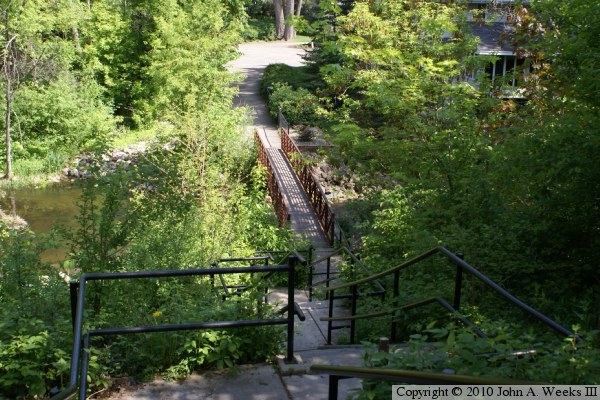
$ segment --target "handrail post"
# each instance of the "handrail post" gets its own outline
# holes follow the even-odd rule
[[[313,256],[313,248],[312,244],[311,244],[308,249],[308,256],[307,256],[309,268],[308,275],[308,285],[309,289],[308,298],[309,302],[312,301],[313,293],[313,284],[314,266],[312,262]]]
[[[334,292],[333,290],[327,293],[329,293],[329,298],[328,317],[329,317],[327,329],[327,344],[331,346],[332,337],[333,321],[330,319],[333,317],[334,297]]]
[[[398,308],[399,286],[399,279],[400,271],[398,270],[394,272],[393,293],[393,302],[394,308]],[[393,314],[392,315],[391,332],[390,337],[392,342],[396,342],[397,323]]]
[[[357,302],[358,293],[358,289],[357,285],[353,285],[351,289],[352,293],[351,302],[351,316],[355,316],[356,314]],[[350,344],[354,344],[355,340],[355,334],[356,320],[352,318],[350,326]]]
[[[79,400],[86,400],[87,382],[87,375],[89,363],[90,336],[87,332],[83,337],[83,345],[81,366],[80,379],[80,387]]]
[[[456,311],[459,311],[461,299],[462,284],[463,278],[463,268],[460,264],[456,264],[457,269],[456,273],[455,284],[454,298],[454,302],[453,306]],[[464,259],[464,254],[460,253],[456,253],[456,256],[462,260]]]
[[[74,280],[70,280],[69,282],[70,296],[71,316],[73,333],[75,331],[76,321],[77,308],[78,288],[78,281]]]
[[[327,259],[326,274],[326,288],[329,288],[330,284],[331,265],[331,257],[330,255]],[[330,295],[328,291],[326,295],[328,299]]]
[[[294,293],[295,285],[294,281],[295,273],[295,268],[298,261],[295,255],[291,255],[288,259],[288,263],[289,267],[288,272],[288,292],[287,317],[288,321],[287,334],[287,353],[286,362],[291,363],[295,363],[296,361],[294,357]]]
[[[337,400],[338,398],[338,387],[340,378],[341,377],[336,375],[331,374],[329,377],[328,400]]]

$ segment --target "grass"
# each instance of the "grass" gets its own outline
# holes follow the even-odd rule
[[[310,66],[304,66],[294,67],[284,64],[270,64],[265,70],[260,85],[260,93],[265,99],[267,96],[267,88],[272,86],[277,82],[281,82],[286,83],[295,89],[302,88],[312,91],[319,87],[322,83],[318,74],[312,70]]]
[[[157,133],[158,129],[154,126],[146,129],[131,130],[123,128],[117,133],[111,144],[111,148],[120,149],[136,143],[151,141],[157,137]]]
[[[293,40],[292,38],[292,42],[297,43],[308,43],[312,42],[312,38],[309,36],[301,35],[297,35]]]

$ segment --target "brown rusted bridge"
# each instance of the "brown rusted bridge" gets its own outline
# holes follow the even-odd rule
[[[309,240],[318,253],[330,250],[334,240],[335,231],[334,214],[324,192],[312,172],[310,166],[304,163],[299,150],[289,135],[289,126],[280,112],[279,115],[279,128],[275,130],[255,129],[255,138],[259,151],[259,158],[261,162],[267,169],[269,194],[281,225],[290,224],[291,229],[301,238]]]

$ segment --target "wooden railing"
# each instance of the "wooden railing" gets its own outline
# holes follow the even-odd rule
[[[287,157],[308,197],[323,231],[330,244],[334,245],[334,224],[335,216],[323,190],[311,171],[311,167],[305,163],[298,148],[289,135],[282,122],[288,125],[280,111],[279,115],[281,142],[281,146],[284,153]]]
[[[268,191],[272,201],[280,226],[285,226],[288,221],[289,216],[288,212],[288,208],[286,205],[285,198],[279,187],[274,171],[272,161],[263,144],[258,134],[258,132],[255,128],[254,134],[255,142],[257,143],[259,160],[263,166],[265,166],[267,170],[267,181]]]

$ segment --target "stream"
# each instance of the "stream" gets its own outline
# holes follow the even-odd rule
[[[24,219],[28,224],[30,229],[37,234],[46,234],[50,233],[54,225],[59,225],[74,229],[77,225],[76,217],[79,212],[77,204],[81,190],[70,183],[49,184],[44,188],[29,188],[15,189],[8,191],[0,192],[0,208],[7,214],[15,214]],[[67,248],[45,250],[42,255],[42,262],[56,262],[63,261],[67,253]]]

